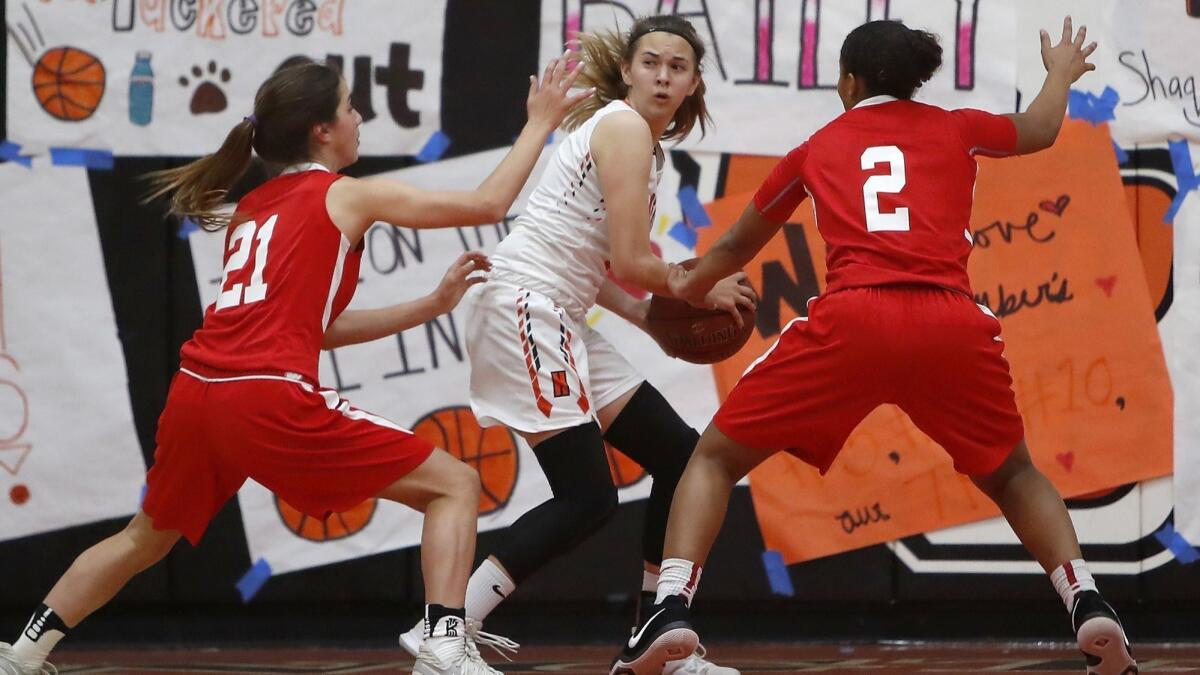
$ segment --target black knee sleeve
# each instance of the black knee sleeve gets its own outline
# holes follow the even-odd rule
[[[643,383],[610,426],[603,438],[646,469],[654,479],[648,503],[642,543],[644,560],[656,565],[661,563],[667,520],[674,491],[698,441],[700,435],[684,422],[660,393],[650,383]]]
[[[568,551],[597,530],[612,517],[618,501],[599,428],[594,422],[575,427],[559,433],[535,447],[534,451],[551,488],[553,497],[520,517],[508,530],[506,536],[494,554],[518,584],[548,561]]]

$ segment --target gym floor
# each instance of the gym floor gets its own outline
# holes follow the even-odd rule
[[[841,673],[939,673],[1018,672],[1028,674],[1084,673],[1084,662],[1073,646],[1065,643],[999,643],[768,644],[716,644],[709,646],[709,656],[718,663],[735,667],[746,673],[776,674],[806,672]],[[399,648],[383,650],[324,648],[298,649],[275,648],[189,649],[64,649],[54,654],[61,674],[117,673],[136,675],[176,673],[408,673],[413,659]],[[508,663],[495,654],[485,655],[491,664],[506,674],[559,673],[605,673],[616,647],[556,645],[523,647],[514,662]],[[1138,644],[1136,650],[1141,673],[1200,673],[1200,644]]]

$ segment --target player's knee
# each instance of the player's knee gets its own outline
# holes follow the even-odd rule
[[[649,382],[643,382],[604,435],[605,439],[640,464],[658,482],[677,482],[685,469],[699,438],[699,434],[683,420],[658,391]]]
[[[476,469],[464,463],[458,463],[450,478],[448,491],[456,497],[473,501],[477,503],[481,493],[481,484],[479,475]]]
[[[610,482],[606,485],[598,484],[592,489],[584,493],[575,495],[570,500],[571,508],[576,524],[582,531],[593,532],[601,527],[610,520],[615,513],[618,503],[618,496],[616,488]]]
[[[990,473],[971,476],[972,481],[986,494],[994,500],[1003,494],[1008,485],[1014,478],[1039,472],[1033,463],[1026,445],[1021,440],[1000,465]]]
[[[129,542],[129,557],[131,562],[140,569],[144,569],[156,563],[168,554],[177,542],[180,536],[177,531],[155,530],[150,519],[142,514],[137,514],[120,534]]]

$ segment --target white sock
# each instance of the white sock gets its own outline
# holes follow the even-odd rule
[[[656,591],[659,578],[659,574],[644,570],[641,590],[642,592],[655,593]]]
[[[65,626],[52,609],[43,604],[37,610],[26,625],[13,647],[14,653],[24,665],[36,668],[42,666],[51,651],[65,635]]]
[[[485,559],[471,576],[467,585],[465,609],[468,617],[482,621],[507,597],[515,590],[516,585],[503,570],[489,559]]]
[[[1083,591],[1089,590],[1096,591],[1097,589],[1094,578],[1088,569],[1084,560],[1078,559],[1065,563],[1054,570],[1050,575],[1051,582],[1062,599],[1068,611],[1072,611],[1076,595]]]
[[[665,598],[671,595],[683,595],[686,605],[690,605],[701,575],[702,568],[687,559],[665,559],[660,568],[659,578],[657,586],[656,604],[662,603]]]

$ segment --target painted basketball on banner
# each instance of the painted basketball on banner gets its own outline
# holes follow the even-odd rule
[[[354,535],[366,527],[371,521],[376,511],[377,499],[370,499],[347,511],[333,514],[323,520],[301,512],[276,496],[275,501],[280,518],[291,532],[304,539],[315,542],[335,541]]]
[[[604,443],[610,471],[614,484],[618,489],[631,486],[641,481],[647,475],[644,469],[634,461],[608,443]]]
[[[104,66],[96,56],[83,50],[72,47],[56,47],[45,52],[35,65],[32,77],[32,86],[39,103],[47,113],[62,121],[79,121],[92,117],[105,93],[106,73]]]
[[[435,446],[448,452],[478,470],[482,491],[479,510],[480,515],[490,514],[506,506],[515,488],[519,467],[519,459],[516,439],[512,432],[501,426],[482,429],[468,406],[451,406],[428,413],[413,426],[413,433]]]

